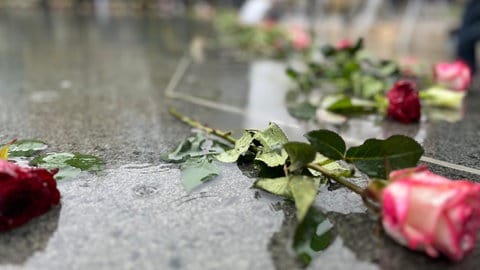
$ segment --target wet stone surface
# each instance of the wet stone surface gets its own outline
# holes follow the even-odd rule
[[[189,193],[182,188],[178,165],[162,164],[159,154],[172,149],[178,141],[188,135],[189,129],[168,115],[167,108],[171,106],[212,126],[228,130],[265,127],[269,121],[279,122],[291,139],[300,140],[304,132],[319,127],[314,123],[302,123],[290,117],[283,106],[283,96],[289,85],[283,74],[284,63],[265,61],[241,62],[219,58],[219,54],[208,55],[204,62],[192,61],[171,92],[182,94],[175,99],[166,98],[164,92],[189,46],[192,36],[212,34],[204,26],[187,21],[129,17],[98,21],[94,18],[69,14],[10,13],[0,15],[0,36],[9,38],[0,39],[0,137],[2,141],[14,138],[39,138],[49,143],[52,150],[77,151],[98,155],[107,161],[107,171],[99,175],[82,174],[76,178],[58,182],[62,197],[61,206],[13,231],[0,233],[0,269],[143,269],[295,269],[299,267],[293,257],[291,238],[296,223],[292,204],[270,195],[250,188],[254,180],[248,177],[249,172],[234,165],[221,165],[221,177]],[[420,253],[412,252],[395,244],[377,230],[377,223],[367,212],[359,197],[342,188],[330,192],[324,188],[318,195],[314,205],[324,211],[334,227],[334,243],[315,257],[308,269],[479,269],[480,253],[479,247],[460,264],[452,264],[444,260],[432,260]],[[356,119],[341,127],[332,126],[350,138],[353,144],[368,137],[383,137],[398,133],[409,134],[424,144],[427,156],[452,163],[478,169],[478,94],[474,92],[467,100],[464,120],[453,124],[445,122],[423,122],[418,125],[403,126],[377,119]],[[466,177],[480,181],[479,175],[434,164],[434,170],[450,177]],[[366,180],[359,176],[358,183],[364,185]]]

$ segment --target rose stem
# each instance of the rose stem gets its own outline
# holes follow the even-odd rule
[[[169,108],[169,113],[182,122],[194,128],[196,128],[205,131],[206,133],[214,135],[223,139],[233,144],[237,143],[236,142],[236,139],[231,136],[230,132],[226,132],[208,127],[199,122],[192,119],[180,113],[174,108]]]
[[[349,181],[345,178],[344,177],[335,175],[321,166],[317,164],[311,163],[306,166],[309,168],[315,170],[321,173],[327,177],[333,180],[346,187],[352,191],[362,196],[364,195],[364,189],[357,185]]]
[[[226,132],[208,127],[199,122],[192,119],[178,112],[174,108],[170,108],[169,111],[174,117],[178,119],[182,122],[190,126],[204,131],[209,134],[211,134],[224,139],[233,144],[236,144],[236,139],[231,136],[229,132]],[[327,177],[333,180],[346,187],[352,191],[362,196],[364,195],[364,189],[349,181],[345,178],[340,176],[335,175],[330,172],[317,164],[310,163],[306,166],[321,173]]]

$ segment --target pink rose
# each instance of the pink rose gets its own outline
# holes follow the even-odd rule
[[[304,50],[309,48],[311,44],[311,39],[309,34],[302,28],[298,26],[294,26],[289,29],[289,31],[291,38],[293,47],[298,50]]]
[[[458,60],[454,62],[445,62],[436,64],[434,68],[434,75],[437,82],[442,85],[453,90],[459,91],[463,91],[467,90],[470,85],[472,77],[471,70],[462,60]]]
[[[336,49],[339,50],[347,49],[349,48],[353,46],[351,45],[353,45],[351,41],[347,39],[343,39],[339,41],[335,46]]]
[[[456,261],[462,259],[464,255],[473,250],[477,240],[477,236],[480,229],[480,184],[462,180],[453,181],[430,172],[424,165],[417,168],[394,171],[390,175],[390,182],[382,192],[382,222],[386,233],[399,243],[415,250],[424,250],[430,257],[437,257],[441,253]]]
[[[60,198],[60,194],[56,186],[56,182],[53,177],[56,171],[52,172],[45,169],[37,168],[28,168],[22,167],[4,160],[0,160],[0,231],[10,230],[23,224],[35,217],[45,213],[54,205],[58,205]]]
[[[401,80],[396,82],[392,88],[387,92],[387,96],[389,103],[388,107],[387,114],[390,118],[394,119],[403,123],[417,122],[420,118],[421,114],[421,109],[419,97],[418,92],[416,89],[416,85],[412,82],[407,80]]]

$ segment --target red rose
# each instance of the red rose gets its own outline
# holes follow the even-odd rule
[[[459,91],[463,91],[467,90],[471,82],[472,76],[470,68],[462,61],[458,60],[450,63],[446,62],[436,64],[434,68],[434,75],[437,82],[443,86],[453,90]]]
[[[0,231],[12,229],[21,225],[33,218],[43,214],[49,210],[52,205],[58,205],[60,198],[60,194],[57,188],[55,179],[53,178],[56,171],[52,172],[45,169],[37,168],[25,168],[4,160],[0,160]]]
[[[351,47],[352,47],[352,42],[350,40],[346,39],[343,39],[339,41],[335,46],[336,49],[339,50],[347,49]]]
[[[387,96],[389,103],[387,113],[388,116],[403,123],[417,122],[420,118],[421,114],[421,109],[419,97],[418,92],[414,83],[406,80],[401,80],[396,82],[392,88],[387,92]]]
[[[458,261],[474,248],[480,228],[480,184],[462,180],[453,181],[430,172],[425,166],[412,169],[407,169],[395,171],[390,174],[390,182],[382,192],[382,221],[385,232],[398,242],[414,250],[422,250],[432,257],[438,257],[441,252],[451,259]]]

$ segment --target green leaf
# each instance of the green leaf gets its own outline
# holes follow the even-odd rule
[[[325,156],[331,159],[336,160],[343,159],[346,149],[346,145],[344,141],[341,136],[336,133],[332,131],[323,129],[324,130],[319,130],[308,132],[305,136],[310,143],[316,151]]]
[[[161,159],[167,162],[177,163],[182,162],[190,158],[201,157],[209,155],[214,155],[218,154],[223,153],[226,146],[216,141],[211,140],[206,137],[205,134],[199,132],[195,134],[195,136],[190,137],[181,142],[171,153],[163,154],[161,155]]]
[[[303,103],[298,103],[294,105],[287,106],[287,109],[290,115],[295,118],[305,120],[309,120],[315,118],[316,112],[316,107],[307,102],[301,102]]]
[[[33,159],[30,163],[31,165],[40,167],[48,169],[53,169],[62,167],[66,165],[71,166],[66,163],[66,161],[74,157],[75,155],[71,153],[50,153],[42,155],[41,155]]]
[[[289,170],[294,171],[302,168],[306,165],[314,160],[316,156],[316,153],[314,148],[308,144],[299,142],[289,142],[284,145],[284,148],[290,158],[290,163]]]
[[[78,175],[82,171],[87,171],[94,172],[104,170],[105,165],[104,161],[95,156],[78,153],[48,153],[37,157],[30,161],[30,165],[48,169],[59,169],[59,172],[55,175],[55,179],[59,180],[68,178],[72,178]]]
[[[403,135],[394,135],[385,140],[371,139],[367,140],[361,145],[356,147],[352,147],[347,151],[346,160],[353,163],[357,168],[369,176],[378,178],[385,179],[391,170],[413,167],[415,167],[417,164],[424,151],[421,145],[411,138]]]
[[[286,72],[287,76],[288,76],[293,79],[295,80],[298,79],[299,75],[299,73],[293,69],[291,68],[287,68]]]
[[[253,137],[250,132],[246,131],[245,131],[240,139],[237,140],[234,148],[220,154],[216,156],[216,159],[222,162],[230,163],[232,162],[236,162],[240,156],[248,150],[253,140]]]
[[[270,193],[288,198],[293,199],[293,195],[292,194],[289,186],[289,182],[290,182],[288,177],[280,177],[278,178],[265,178],[257,180],[254,184],[255,189],[256,188],[261,189]]]
[[[322,212],[314,207],[311,207],[303,222],[298,225],[295,231],[293,247],[299,259],[305,266],[309,264],[313,258],[328,247],[332,243],[333,237],[332,230],[333,226]]]
[[[376,110],[376,103],[374,102],[358,99],[353,99],[347,96],[343,95],[337,95],[335,96],[328,96],[324,99],[322,103],[322,107],[329,111],[342,114],[364,113],[368,112],[372,112]]]
[[[318,165],[321,166],[332,174],[337,176],[350,177],[354,174],[352,169],[341,164],[337,161],[332,160],[318,153],[317,153],[316,157],[313,163]],[[323,174],[317,171],[312,169],[308,169],[313,176],[319,177],[323,176]]]
[[[65,161],[65,163],[73,167],[81,169],[83,171],[88,171],[92,172],[97,171],[101,171],[105,169],[105,165],[104,161],[97,157],[96,156],[79,153],[74,153],[73,157]]]
[[[284,164],[288,156],[287,154],[283,149],[283,145],[289,141],[286,136],[280,128],[274,123],[270,123],[268,128],[263,131],[259,132],[254,135],[254,139],[260,143],[262,147],[258,151],[255,160],[261,161],[271,167],[275,167]]]
[[[10,144],[9,152],[9,156],[14,157],[30,157],[48,148],[48,145],[44,142],[39,140],[31,139],[27,139],[25,140],[21,140],[17,141],[11,145]]]
[[[188,160],[182,164],[181,169],[183,184],[186,190],[190,191],[201,184],[218,176],[219,170],[215,163],[207,158],[193,158]]]
[[[306,215],[310,207],[314,201],[317,194],[318,186],[318,182],[313,179],[313,178],[305,176],[291,176],[289,187],[296,205],[298,222],[302,222]]]

